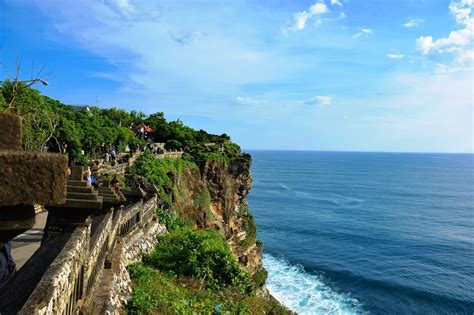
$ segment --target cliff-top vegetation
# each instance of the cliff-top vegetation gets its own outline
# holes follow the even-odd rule
[[[129,266],[128,270],[133,281],[133,291],[132,298],[127,307],[127,311],[132,314],[292,314],[274,300],[268,299],[257,295],[255,291],[255,284],[249,275],[237,262],[224,238],[218,232],[211,230],[192,230],[190,226],[184,224],[177,218],[172,216],[166,211],[158,210],[160,221],[165,223],[170,232],[159,238],[156,248],[150,255],[144,257],[143,262]]]
[[[174,121],[167,121],[163,113],[159,112],[148,115],[138,111],[128,111],[111,107],[107,109],[94,106],[76,106],[63,104],[59,101],[43,95],[37,90],[21,82],[7,80],[0,83],[0,112],[8,112],[16,114],[23,118],[23,145],[26,150],[60,152],[68,154],[71,162],[86,164],[88,159],[102,157],[105,152],[110,152],[113,148],[118,152],[124,151],[127,147],[132,150],[146,146],[146,141],[135,132],[134,127],[143,123],[152,128],[153,132],[148,139],[153,142],[165,143],[165,148],[169,150],[184,150],[186,159],[196,161],[213,159],[225,161],[245,156],[238,145],[230,141],[230,137],[225,134],[218,135],[210,134],[203,130],[196,130],[183,124],[180,120]]]

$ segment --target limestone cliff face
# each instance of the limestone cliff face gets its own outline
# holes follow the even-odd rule
[[[251,187],[252,181],[250,173],[251,157],[235,159],[227,163],[220,161],[205,161],[199,164],[197,169],[184,169],[178,174],[173,174],[174,187],[172,193],[172,208],[180,217],[192,220],[198,228],[212,228],[218,230],[226,239],[231,247],[232,251],[242,266],[246,268],[251,275],[264,273],[262,265],[262,244],[256,241],[256,228],[253,217],[249,212],[246,197]]]

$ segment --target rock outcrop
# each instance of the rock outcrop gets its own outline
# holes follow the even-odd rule
[[[167,175],[174,180],[174,188],[169,192],[172,196],[172,210],[181,218],[191,220],[197,228],[211,228],[217,230],[225,237],[238,261],[252,276],[261,278],[262,274],[267,275],[262,266],[262,243],[256,241],[256,227],[253,217],[248,209],[247,196],[251,188],[252,180],[250,172],[251,160],[250,156],[233,159],[228,162],[212,160],[207,160],[198,164],[198,168],[184,168],[181,172]]]

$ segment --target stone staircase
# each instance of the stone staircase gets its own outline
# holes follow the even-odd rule
[[[104,205],[104,209],[106,206],[111,207],[115,207],[119,205],[124,203],[126,200],[125,196],[119,191],[117,191],[112,187],[110,187],[108,181],[103,181],[102,186],[97,187],[98,193],[98,195],[102,197],[103,199]]]
[[[87,181],[74,179],[68,179],[67,184],[67,188],[66,203],[61,205],[61,207],[84,208],[98,210],[102,209],[103,202],[103,198],[99,194],[94,188],[93,186],[89,185]]]
[[[103,208],[103,197],[99,195],[97,191],[87,181],[83,180],[83,167],[75,166],[71,168],[71,175],[66,184],[66,199],[64,203],[53,205],[48,205],[46,208],[49,212],[42,243],[61,234],[65,231],[73,229],[78,226],[86,224],[90,215],[102,212]]]

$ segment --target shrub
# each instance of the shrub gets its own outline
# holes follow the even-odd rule
[[[243,217],[243,226],[244,230],[246,233],[246,238],[239,243],[242,246],[247,247],[254,243],[256,240],[257,227],[253,216],[250,212],[248,215]]]
[[[205,212],[206,214],[206,218],[209,219],[213,217],[212,213],[210,209],[211,199],[209,191],[205,186],[198,196],[194,199],[193,203],[194,207],[199,209]]]
[[[132,314],[214,314],[216,305],[221,305],[221,314],[293,314],[278,304],[275,300],[267,299],[251,294],[242,293],[232,288],[224,288],[217,290],[212,290],[208,288],[203,288],[200,282],[193,278],[180,278],[167,273],[158,271],[142,264],[135,264],[128,267],[129,274],[133,282],[132,286],[133,290],[132,297],[127,306],[127,313]]]
[[[182,146],[181,142],[180,142],[176,140],[170,140],[168,141],[167,141],[164,148],[167,150],[181,150]]]
[[[189,228],[183,228],[175,230],[160,238],[156,247],[152,254],[144,258],[144,263],[160,270],[168,272],[172,272],[179,276],[195,277],[212,288],[216,288],[228,286],[234,286],[238,288],[242,291],[251,291],[251,282],[248,273],[244,272],[232,254],[228,245],[222,236],[217,231],[206,230],[194,231]]]
[[[264,285],[268,277],[268,273],[266,269],[262,267],[262,269],[255,272],[252,278],[257,288],[263,285]]]
[[[131,167],[130,172],[132,174],[144,176],[149,182],[154,184],[157,186],[159,198],[169,205],[172,202],[169,194],[172,190],[174,186],[173,177],[181,176],[184,168],[193,169],[198,167],[194,162],[184,159],[171,159],[167,158],[161,159],[157,159],[153,153],[147,152],[138,158]]]
[[[184,226],[184,225],[177,217],[172,215],[171,213],[165,210],[158,208],[157,207],[156,213],[157,211],[157,216],[159,220],[159,222],[165,225],[168,231],[172,231]]]
[[[128,267],[129,274],[133,282],[133,290],[131,299],[127,305],[127,311],[131,314],[174,314],[211,313],[215,306],[221,302],[214,296],[205,290],[199,291],[190,291],[187,284],[177,284],[177,279],[171,275],[162,273],[142,264],[135,264]],[[192,284],[192,280],[187,282]]]

